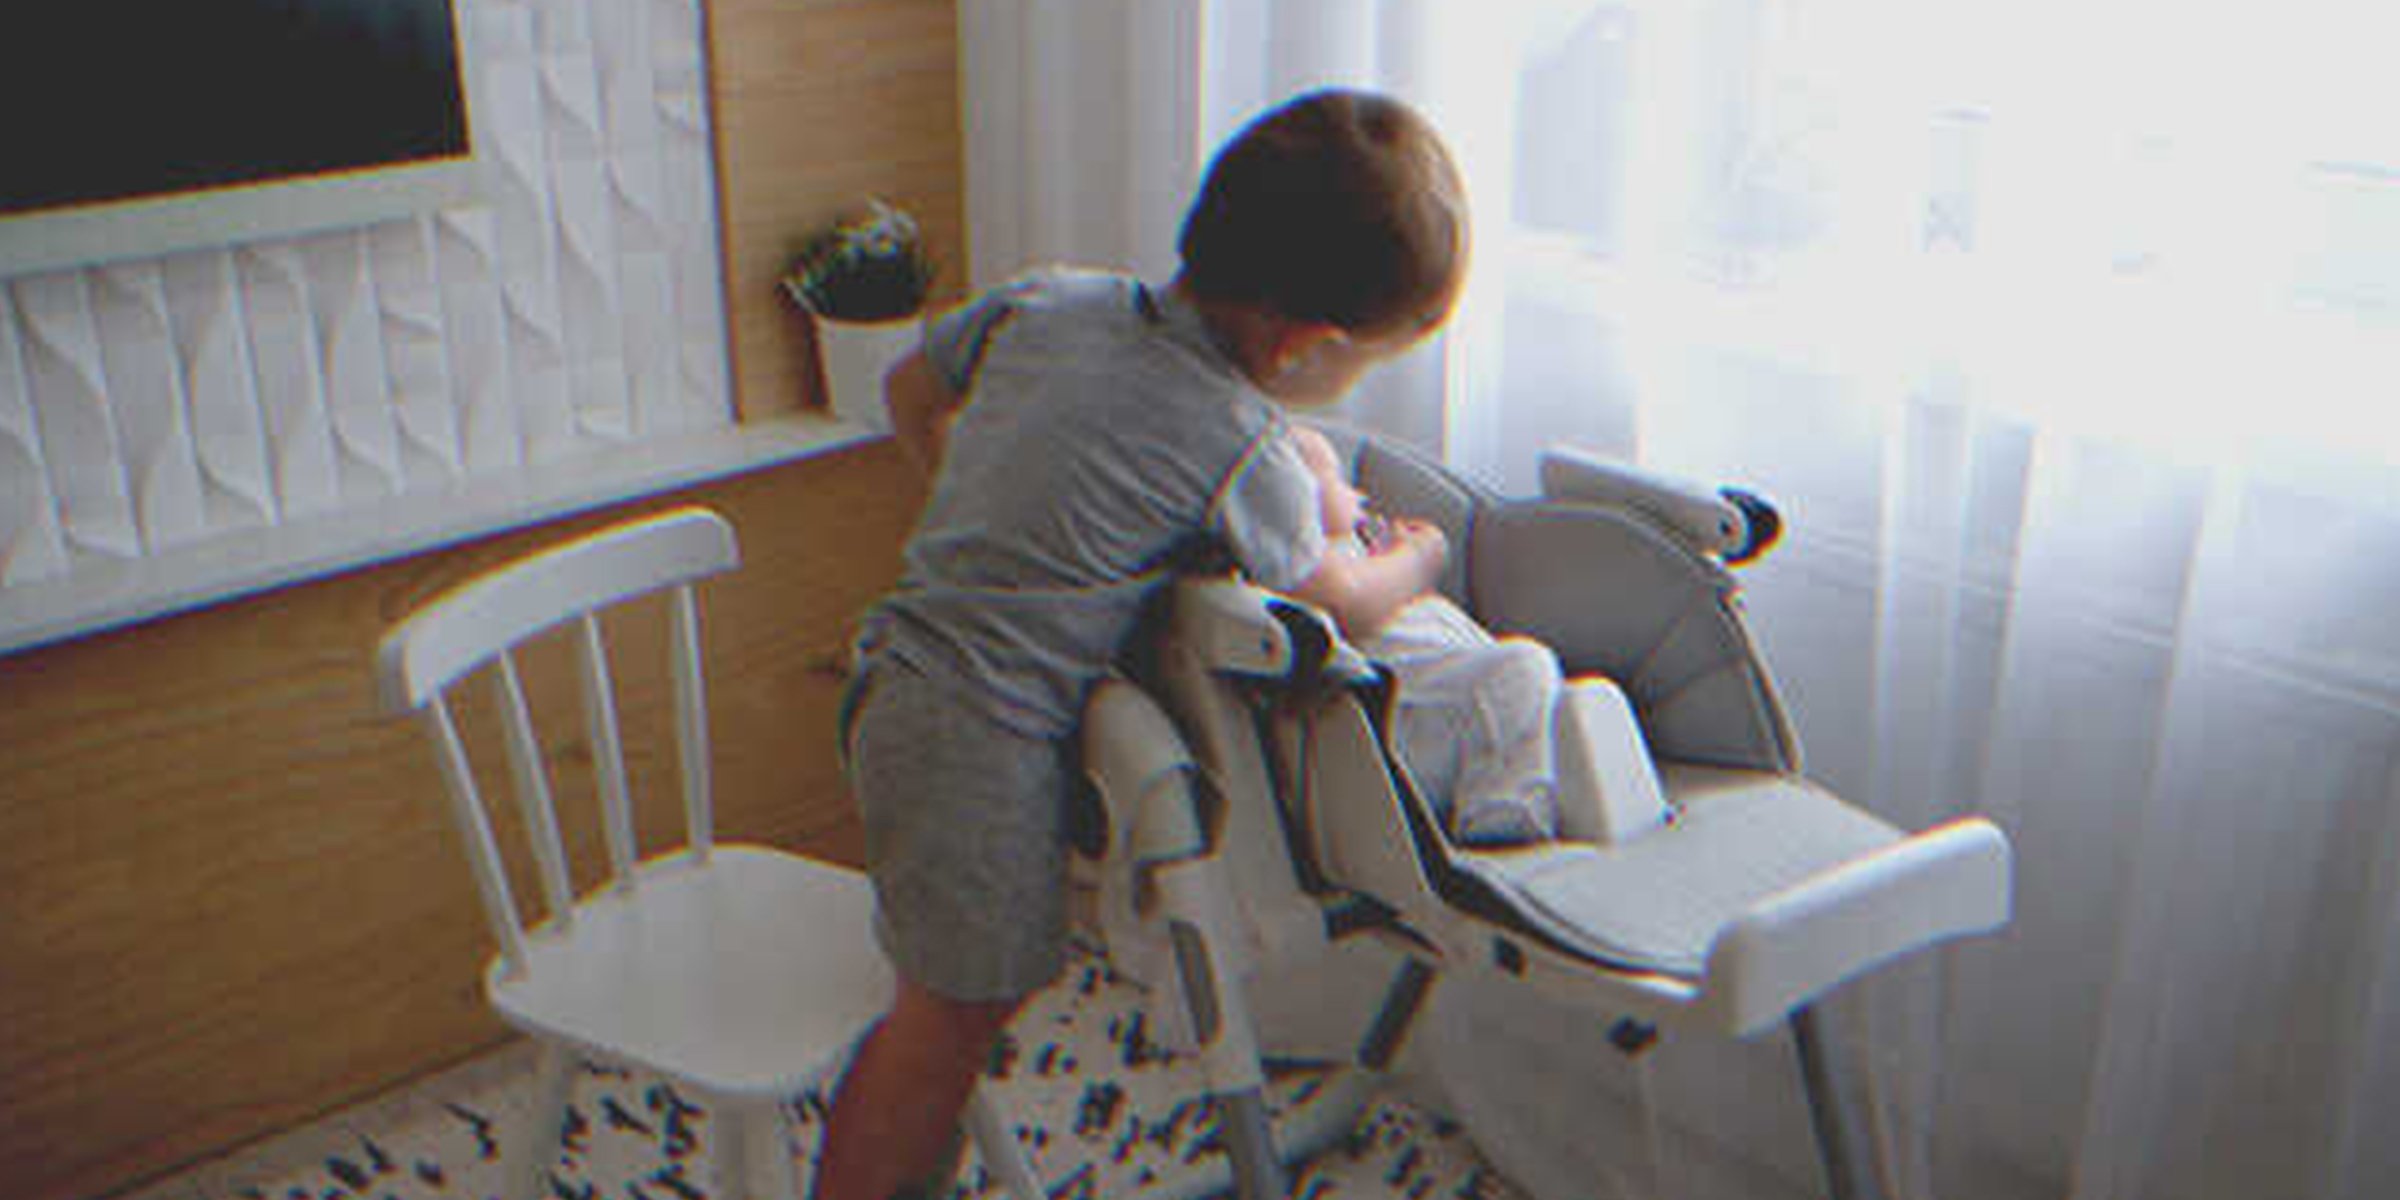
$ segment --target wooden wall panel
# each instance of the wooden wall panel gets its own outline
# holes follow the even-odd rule
[[[0,659],[0,1174],[6,1194],[40,1200],[93,1196],[308,1118],[489,1046],[505,1035],[480,1001],[477,970],[490,951],[464,859],[446,822],[428,742],[415,723],[381,715],[373,705],[372,646],[389,621],[474,570],[601,521],[688,500],[714,505],[736,524],[746,565],[703,589],[721,830],[856,862],[859,836],[834,754],[832,729],[854,615],[890,582],[919,497],[889,443],[741,477],[149,624]],[[528,673],[551,759],[588,765],[564,655],[537,655]],[[666,707],[662,644],[654,632],[612,621],[635,724]],[[660,729],[629,744],[638,782],[672,780],[671,746]],[[657,846],[678,820],[671,785],[646,814],[643,838]],[[603,855],[588,804],[573,805],[587,882]],[[518,895],[539,904],[529,869]],[[497,744],[482,758],[499,784]]]
[[[808,231],[878,195],[918,217],[940,270],[936,294],[953,296],[963,283],[966,263],[954,0],[715,0],[709,5],[713,108],[720,164],[720,203],[734,369],[745,418],[819,404],[813,335],[773,286]]]

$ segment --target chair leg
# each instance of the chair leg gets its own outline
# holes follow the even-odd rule
[[[793,1160],[782,1109],[775,1101],[747,1101],[718,1095],[709,1101],[715,1112],[712,1156],[717,1185],[714,1195],[724,1200],[804,1200],[798,1164]]]
[[[1831,1200],[1882,1200],[1880,1183],[1872,1158],[1859,1138],[1859,1126],[1839,1085],[1836,1056],[1820,1015],[1810,1006],[1802,1006],[1791,1015],[1790,1024]]]
[[[749,1139],[751,1114],[746,1106],[727,1096],[713,1096],[708,1099],[714,1115],[712,1122],[712,1155],[717,1184],[716,1195],[734,1200],[745,1200],[754,1195],[753,1180],[750,1172]]]
[[[512,1183],[506,1193],[520,1200],[546,1200],[550,1193],[549,1178],[562,1150],[575,1059],[564,1047],[546,1041],[540,1043],[535,1080],[526,1121],[518,1137],[519,1152],[513,1164],[509,1164]]]
[[[979,1086],[971,1093],[964,1116],[965,1125],[982,1164],[1013,1200],[1046,1200],[1047,1194],[1026,1157],[1021,1145],[985,1086]]]
[[[773,1190],[764,1193],[765,1200],[805,1200],[805,1186],[789,1135],[784,1111],[780,1104],[771,1102],[751,1109],[753,1151],[763,1147],[769,1160],[764,1174],[752,1177],[766,1179]]]

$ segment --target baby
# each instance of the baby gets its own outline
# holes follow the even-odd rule
[[[1381,626],[1356,638],[1359,649],[1391,670],[1397,680],[1396,735],[1399,752],[1411,776],[1462,845],[1489,846],[1548,839],[1559,832],[1552,733],[1563,673],[1550,648],[1519,636],[1495,637],[1442,593],[1430,591],[1410,602]],[[1338,452],[1321,432],[1295,423],[1293,434],[1303,461],[1315,476],[1329,552],[1373,556],[1391,545],[1389,521],[1368,509],[1367,499],[1348,479]]]

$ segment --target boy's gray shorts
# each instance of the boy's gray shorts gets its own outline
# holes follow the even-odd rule
[[[1068,802],[1068,769],[1061,742],[1011,732],[958,700],[955,685],[946,687],[887,657],[860,679],[847,734],[849,779],[863,811],[869,871],[878,897],[877,936],[902,976],[938,994],[964,1002],[1020,999],[1051,982],[1063,968],[1067,891],[1063,813]]]

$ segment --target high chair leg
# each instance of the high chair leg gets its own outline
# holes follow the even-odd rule
[[[1170,935],[1183,996],[1201,1047],[1200,1062],[1218,1113],[1219,1129],[1229,1151],[1234,1195],[1241,1200],[1282,1200],[1289,1192],[1273,1139],[1264,1098],[1264,1078],[1248,1013],[1238,992],[1220,985],[1208,941],[1194,925],[1178,920],[1170,923]]]
[[[1874,1160],[1859,1136],[1860,1128],[1839,1085],[1837,1063],[1822,1018],[1811,1005],[1795,1009],[1789,1020],[1831,1200],[1883,1200]]]
[[[1240,1092],[1216,1095],[1220,1130],[1226,1138],[1233,1173],[1234,1195],[1243,1200],[1281,1200],[1289,1193],[1282,1168],[1276,1154],[1262,1088],[1248,1088]]]

